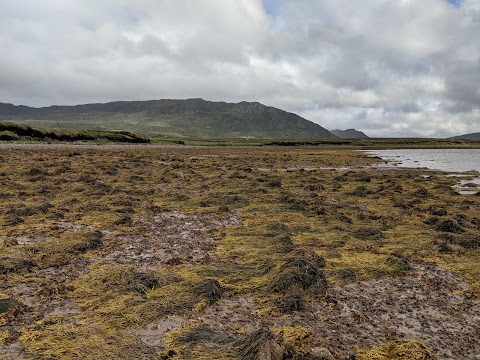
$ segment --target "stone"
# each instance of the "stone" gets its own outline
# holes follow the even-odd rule
[[[311,349],[310,354],[312,356],[311,359],[318,360],[335,360],[335,359],[328,349],[319,347],[316,347]]]
[[[285,351],[285,347],[280,345],[274,340],[272,339],[264,343],[258,352],[256,356],[256,360],[282,360]]]

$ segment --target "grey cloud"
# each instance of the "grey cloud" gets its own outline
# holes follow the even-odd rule
[[[449,66],[445,76],[445,80],[447,93],[447,97],[452,100],[455,100],[461,103],[467,103],[474,107],[480,106],[480,57],[475,61],[468,62],[464,61],[455,63]]]
[[[367,119],[368,117],[368,112],[365,110],[361,110],[354,116],[354,120],[360,120],[362,121]]]
[[[444,109],[448,114],[454,114],[471,113],[474,109],[473,105],[469,104],[465,102],[459,101],[449,106],[445,106]]]
[[[403,104],[396,107],[385,107],[384,110],[385,113],[406,113],[404,114],[413,113],[418,113],[422,111],[422,109],[418,104],[414,103],[405,103],[407,104]]]
[[[365,65],[361,59],[349,56],[346,54],[339,54],[328,59],[327,65],[321,76],[327,83],[335,87],[346,87],[360,91],[375,87],[376,83],[376,80],[372,78],[365,68]]]
[[[478,0],[465,0],[459,8],[451,7],[446,0],[435,0],[390,2],[337,0],[270,1],[271,13],[266,12],[260,0],[153,1],[103,0],[75,2],[18,0],[0,2],[0,47],[5,50],[0,58],[0,101],[31,105],[69,104],[116,100],[201,97],[212,100],[235,101],[258,101],[295,112],[328,128],[357,128],[372,136],[450,136],[465,132],[480,132],[480,91],[480,44],[476,38],[480,32]]]

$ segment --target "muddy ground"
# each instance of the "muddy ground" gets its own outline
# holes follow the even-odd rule
[[[480,268],[478,195],[459,195],[451,188],[458,180],[436,171],[379,169],[369,166],[377,161],[355,151],[311,148],[206,148],[155,146],[1,145],[0,159],[0,279],[0,359],[95,358],[100,352],[111,358],[242,358],[241,353],[228,350],[260,329],[270,331],[278,343],[285,346],[284,358],[308,358],[311,348],[325,348],[337,359],[354,359],[359,349],[402,340],[422,340],[439,359],[480,359],[480,308],[478,302]],[[113,341],[121,344],[114,348],[108,345]]]

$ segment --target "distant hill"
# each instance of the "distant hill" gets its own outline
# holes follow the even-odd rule
[[[227,103],[223,102],[212,102],[201,99],[181,100],[121,101],[102,104],[91,104],[71,106],[55,106],[36,108],[0,103],[0,120],[8,120],[39,127],[55,128],[104,130],[123,130],[154,134],[159,134],[208,138],[264,138],[283,139],[316,138],[335,138],[337,137],[322,127],[295,114],[254,102]]]
[[[461,135],[459,136],[451,137],[451,139],[459,139],[475,141],[480,141],[480,132],[476,132],[478,133],[473,133]]]
[[[330,132],[335,135],[341,138],[349,139],[366,138],[364,139],[369,138],[366,134],[360,131],[353,129],[341,130],[337,129],[335,130],[331,130]]]

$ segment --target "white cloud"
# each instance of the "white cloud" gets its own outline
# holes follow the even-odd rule
[[[370,0],[355,2],[348,0],[299,1],[269,0],[150,0],[129,1],[125,0],[43,0],[0,1],[0,101],[37,106],[119,100],[202,97],[209,100],[238,101],[258,101],[295,112],[328,128],[357,128],[375,136],[444,136],[480,131],[480,43],[477,39],[480,29],[480,1],[464,0],[459,8],[450,5],[447,0],[404,1]]]

